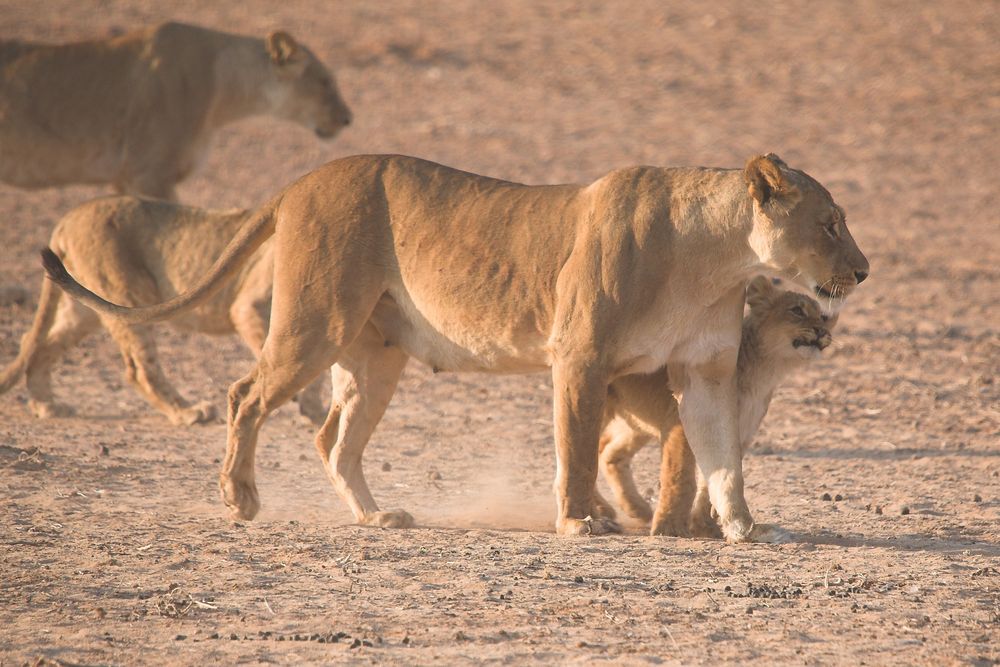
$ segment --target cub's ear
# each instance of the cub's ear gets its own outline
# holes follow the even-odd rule
[[[796,188],[783,173],[781,169],[788,169],[787,164],[773,153],[762,156],[753,157],[747,162],[744,173],[750,195],[762,206],[766,204],[773,199],[782,199],[793,200],[797,194]]]
[[[299,50],[299,46],[295,39],[288,33],[284,31],[276,31],[271,33],[266,37],[265,42],[267,51],[272,61],[279,66],[287,64],[294,60]]]
[[[766,303],[775,295],[777,290],[773,285],[770,279],[764,276],[757,276],[748,284],[746,294],[746,300],[751,309]]]

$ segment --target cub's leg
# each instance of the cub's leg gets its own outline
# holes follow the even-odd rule
[[[696,493],[696,463],[681,425],[677,424],[670,430],[662,447],[660,475],[660,492],[656,510],[651,523],[650,535],[689,536],[688,523]]]
[[[616,418],[607,424],[601,441],[600,456],[601,469],[619,505],[630,517],[648,522],[653,515],[652,509],[636,487],[631,468],[632,459],[639,450],[651,441],[650,436],[633,429],[624,419]]]
[[[119,346],[126,368],[126,378],[150,403],[169,418],[172,423],[180,425],[189,425],[206,422],[214,419],[216,414],[214,406],[208,402],[202,402],[193,406],[179,394],[166,378],[158,362],[156,347],[151,326],[130,326],[107,317],[105,325]]]
[[[56,402],[52,391],[51,380],[52,367],[64,354],[100,327],[100,320],[94,312],[75,301],[62,295],[56,287],[53,296],[60,299],[53,325],[28,362],[25,371],[27,388],[29,395],[29,406],[37,417],[46,418],[72,415],[75,411],[72,406]]]
[[[363,451],[394,393],[400,376],[409,357],[397,347],[385,345],[385,339],[370,323],[332,368],[332,401],[326,421],[316,437],[316,446],[327,473],[341,499],[349,506],[359,524],[393,528],[411,527],[414,522],[410,514],[402,510],[380,511],[364,477],[362,461]]]
[[[697,475],[697,488],[690,514],[690,531],[692,535],[697,537],[718,538],[723,537],[715,517],[713,517],[707,482],[699,471]]]
[[[563,535],[584,535],[620,532],[620,527],[611,519],[591,516],[598,464],[598,442],[604,417],[604,406],[608,390],[607,377],[592,364],[570,360],[558,360],[553,366],[554,414],[557,461],[555,488],[557,503],[556,532]]]

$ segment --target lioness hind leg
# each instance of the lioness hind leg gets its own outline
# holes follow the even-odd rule
[[[68,416],[74,413],[73,406],[57,403],[54,398],[51,383],[52,366],[69,350],[77,345],[87,336],[99,328],[100,321],[95,313],[72,299],[63,296],[59,303],[55,321],[52,327],[29,361],[25,370],[27,387],[29,395],[29,405],[35,415],[41,418]]]
[[[696,463],[681,426],[677,425],[671,429],[663,446],[661,459],[660,482],[660,494],[651,525],[650,535],[663,535],[683,537],[689,535],[688,521],[691,514],[696,492]]]
[[[125,325],[118,321],[109,320],[104,323],[120,348],[126,368],[126,378],[151,404],[168,417],[172,423],[180,425],[189,425],[206,422],[215,418],[215,407],[206,401],[193,406],[180,395],[167,379],[158,362],[156,347],[151,328]]]
[[[338,495],[349,506],[359,524],[386,527],[408,527],[413,525],[413,517],[403,510],[381,511],[371,493],[363,473],[362,457],[364,449],[394,394],[399,378],[409,357],[397,347],[385,346],[384,338],[369,324],[332,369],[332,394],[331,405],[326,421],[316,437],[316,446],[328,475]]]

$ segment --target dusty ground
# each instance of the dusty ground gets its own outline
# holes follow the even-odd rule
[[[719,542],[627,536],[568,541],[552,534],[550,402],[547,377],[436,376],[414,365],[368,450],[369,480],[384,505],[413,511],[422,528],[399,532],[357,528],[325,479],[311,444],[312,432],[286,407],[263,430],[258,467],[264,511],[252,525],[228,522],[214,486],[225,426],[174,429],[124,384],[115,348],[104,338],[91,339],[58,370],[58,392],[79,405],[79,417],[46,423],[30,417],[21,387],[0,401],[0,666],[45,659],[64,664],[368,662],[394,664],[462,663],[795,664],[996,664],[1000,657],[1000,222],[996,159],[1000,151],[1000,16],[991,2],[690,3],[420,2],[177,2],[169,14],[150,2],[5,1],[0,4],[0,34],[58,42],[170,17],[253,33],[286,27],[335,67],[357,123],[333,143],[321,143],[305,130],[266,120],[246,121],[222,133],[205,168],[180,189],[185,202],[248,206],[327,159],[362,152],[404,152],[479,172],[533,183],[590,180],[613,167],[637,163],[739,165],[751,154],[771,150],[822,180],[846,208],[853,233],[871,260],[873,274],[846,309],[833,351],[781,391],[746,463],[750,501],[757,517],[795,530],[793,544],[728,546]],[[82,188],[29,192],[0,187],[0,282],[36,290],[41,277],[35,253],[62,212],[100,190]],[[161,353],[190,398],[223,403],[226,387],[248,368],[248,355],[236,341],[164,332]],[[0,363],[12,359],[33,312],[32,305],[0,308]],[[640,486],[655,494],[655,460],[648,450],[639,462]]]

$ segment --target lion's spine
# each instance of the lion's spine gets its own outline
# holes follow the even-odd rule
[[[23,336],[17,357],[0,374],[0,394],[5,393],[11,389],[24,374],[28,365],[38,349],[39,342],[43,340],[53,325],[57,311],[60,297],[60,293],[49,280],[43,280],[40,294],[38,307],[31,327],[27,333]]]

